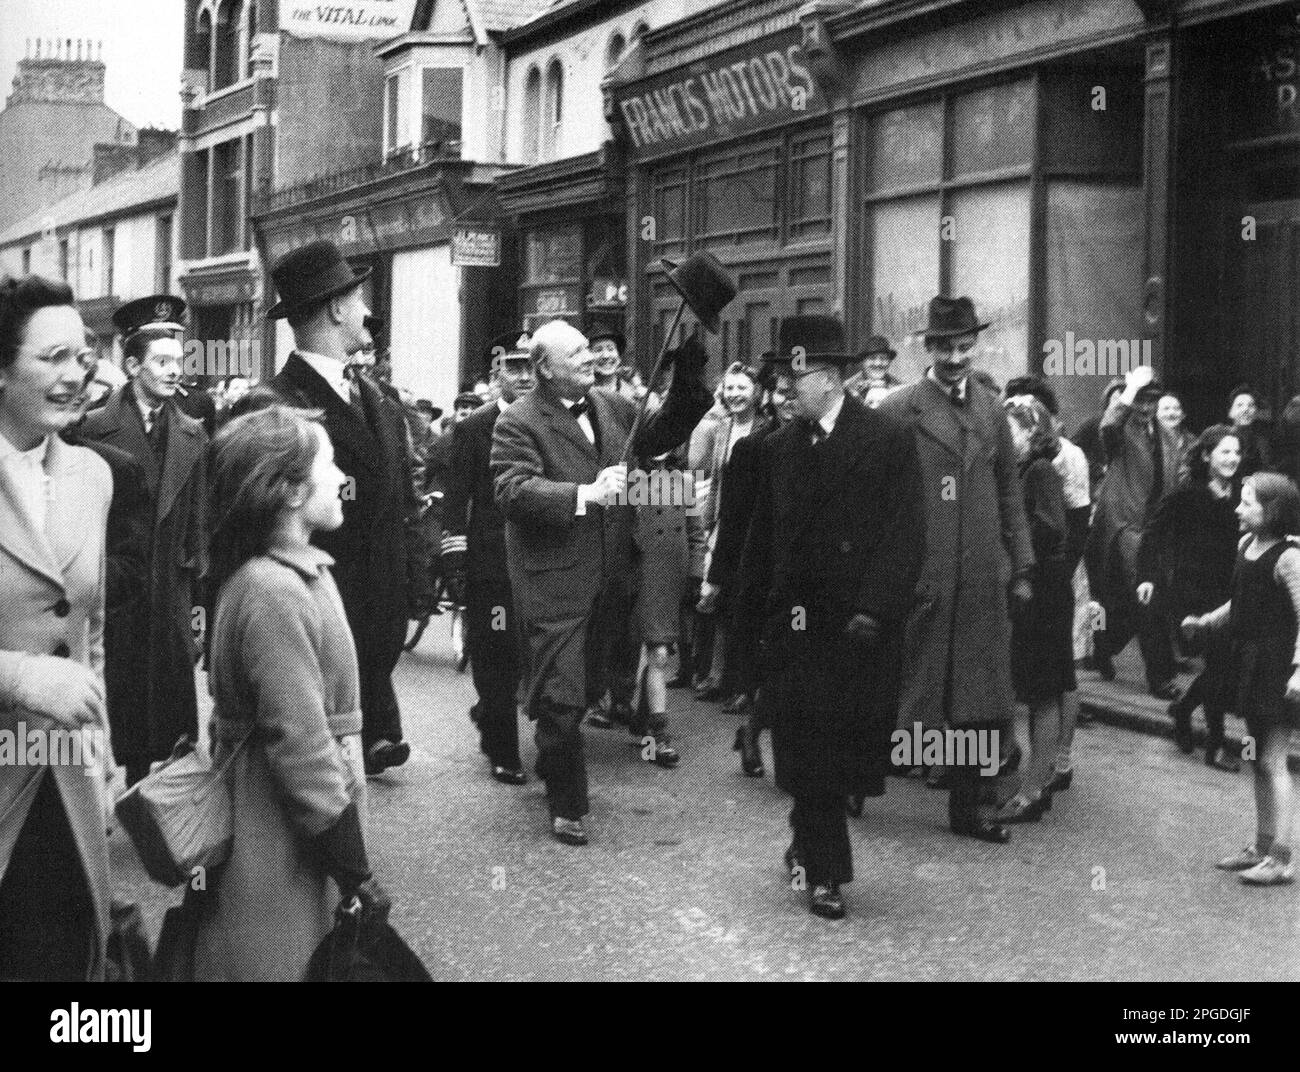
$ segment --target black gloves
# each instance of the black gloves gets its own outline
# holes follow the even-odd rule
[[[664,359],[664,368],[675,367],[679,376],[689,379],[698,379],[707,365],[708,355],[698,336],[692,335],[681,346],[666,352]]]
[[[311,839],[311,843],[325,872],[335,880],[345,900],[360,891],[360,887],[371,882],[372,876],[357,807],[354,801],[348,805],[334,826]]]

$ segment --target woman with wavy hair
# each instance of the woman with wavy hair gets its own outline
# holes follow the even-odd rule
[[[214,443],[211,563],[216,600],[211,649],[213,765],[219,768],[228,761],[233,807],[233,842],[230,856],[201,895],[194,961],[198,980],[300,980],[317,945],[330,932],[336,901],[353,897],[382,914],[389,903],[371,874],[362,827],[365,792],[357,660],[343,607],[329,569],[333,559],[310,543],[313,533],[342,525],[341,491],[347,479],[336,465],[330,440],[321,424],[280,404],[230,420]]]

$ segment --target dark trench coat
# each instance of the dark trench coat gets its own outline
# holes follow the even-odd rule
[[[741,605],[763,605],[763,690],[771,712],[776,782],[792,796],[864,792],[886,769],[898,677],[901,628],[910,607],[923,546],[918,463],[912,432],[907,426],[846,396],[830,438],[814,449],[806,422],[798,420],[762,440],[757,497],[740,567]],[[881,640],[869,645],[843,634],[844,625],[858,612],[875,618],[882,626]]]

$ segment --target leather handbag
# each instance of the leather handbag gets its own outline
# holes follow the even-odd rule
[[[232,802],[225,776],[230,764],[247,741],[252,731],[241,739],[219,769],[215,770],[196,752],[188,736],[181,738],[168,761],[131,787],[115,804],[115,815],[134,843],[146,872],[157,883],[171,888],[189,882],[197,869],[212,869],[228,859],[232,840]]]
[[[306,982],[431,982],[432,978],[422,961],[387,921],[386,912],[373,916],[357,896],[352,896],[338,905],[335,914],[335,925],[314,952],[304,976]]]

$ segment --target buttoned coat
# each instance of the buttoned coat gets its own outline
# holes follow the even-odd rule
[[[799,419],[757,441],[760,452],[757,494],[740,566],[741,606],[762,606],[764,701],[771,712],[776,783],[793,796],[861,793],[883,776],[887,761],[900,653],[899,635],[910,606],[922,554],[922,522],[917,455],[910,427],[846,396],[830,437],[814,448],[809,423]],[[844,634],[845,625],[858,613],[872,617],[882,626],[880,639],[870,644]]]
[[[160,460],[148,442],[129,384],[112,395],[104,408],[88,414],[78,433],[84,441],[98,441],[127,452],[143,470],[152,524],[147,565],[148,598],[116,608],[106,623],[106,676],[117,761],[123,763],[166,759],[182,734],[197,735],[195,609],[201,605],[200,581],[206,570],[207,438],[200,423],[169,403],[165,451]]]
[[[316,532],[312,541],[334,559],[333,575],[344,604],[361,668],[362,702],[368,719],[381,719],[391,687],[385,685],[399,657],[408,621],[406,520],[417,515],[404,415],[364,376],[356,380],[365,413],[364,419],[303,359],[294,352],[270,384],[290,404],[323,412],[322,422],[334,447],[336,464],[354,483],[343,492],[343,524],[337,530]]]
[[[598,595],[608,586],[627,581],[633,568],[633,506],[589,507],[583,516],[576,515],[578,485],[593,483],[602,469],[619,463],[635,420],[636,405],[622,396],[596,387],[587,393],[601,441],[599,451],[557,395],[543,382],[510,405],[495,422],[491,460],[497,502],[506,518],[505,543],[516,610],[530,652],[528,714],[536,719],[541,698],[575,708],[587,704],[584,659],[587,627]],[[647,413],[634,443],[633,456],[657,456],[681,445],[712,402],[699,380],[680,378],[675,373],[663,406]]]
[[[34,531],[6,470],[0,471],[0,683],[19,672],[22,654],[63,654],[104,675],[105,534],[113,484],[108,465],[89,449],[69,445],[56,438],[51,441],[46,461],[51,496],[45,533]],[[107,755],[98,755],[89,767],[65,763],[52,765],[0,764],[0,875],[2,879],[42,779],[54,777],[76,842],[95,911],[95,944],[86,978],[103,978],[111,893],[105,824],[107,803],[104,775]],[[18,734],[20,722],[47,729],[51,723],[16,706],[0,685],[0,730]]]
[[[1027,575],[1034,561],[1009,423],[995,395],[972,377],[967,380],[967,399],[960,407],[928,376],[887,396],[877,410],[913,426],[921,469],[921,496],[925,517],[925,556],[904,638],[905,652],[899,702],[899,724],[906,729],[918,721],[928,725],[1003,722],[1012,716],[1014,701],[1010,670],[1009,584],[1013,576]]]
[[[323,868],[309,840],[335,825],[353,799],[365,817],[365,783],[360,741],[361,722],[357,661],[343,609],[328,569],[329,557],[314,548],[294,551],[274,549],[245,563],[223,586],[216,610],[211,659],[213,762],[219,768],[242,739],[252,733],[227,770],[233,804],[231,853],[198,897],[201,918],[194,953],[194,976],[200,980],[296,981],[302,977],[312,953],[331,928],[340,893]]]

